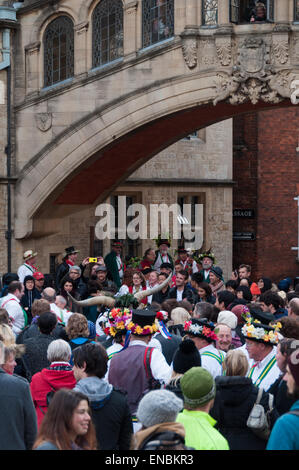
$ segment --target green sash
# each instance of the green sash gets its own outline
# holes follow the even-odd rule
[[[202,356],[208,356],[213,358],[217,360],[221,367],[224,359],[224,355],[219,351],[220,357],[216,354],[209,351],[205,351],[205,352],[199,354]]]
[[[276,362],[276,357],[274,356],[268,363],[264,368],[259,376],[254,383],[254,385],[259,386],[264,378],[265,378],[275,364]],[[250,370],[248,376],[250,378],[252,378],[255,367],[254,365]]]

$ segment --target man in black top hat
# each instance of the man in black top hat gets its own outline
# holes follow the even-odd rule
[[[56,271],[55,286],[58,291],[60,288],[60,284],[64,276],[68,273],[70,268],[73,266],[75,266],[79,250],[76,250],[74,246],[70,246],[65,249],[65,252],[62,259],[62,263],[58,266]],[[89,259],[87,256],[82,262],[79,267],[81,268],[81,277],[83,274],[83,272],[85,268],[89,261]]]

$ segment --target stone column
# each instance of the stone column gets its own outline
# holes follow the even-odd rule
[[[185,0],[186,21],[186,28],[193,28],[197,26],[198,26],[198,6],[201,6],[201,1],[195,0]]]
[[[275,9],[274,13],[275,17],[275,22],[280,23],[287,23],[289,20],[289,0],[276,0],[274,7]]]
[[[134,0],[133,1],[129,1],[125,3],[124,10],[124,57],[128,56],[135,55],[138,47],[137,40],[137,15],[138,1]],[[140,9],[143,7],[140,5]]]
[[[75,53],[74,72],[75,76],[79,76],[86,73],[91,67],[91,52],[87,46],[87,37],[89,22],[83,22],[78,24],[74,28],[74,49]]]
[[[30,44],[25,47],[26,67],[26,94],[33,94],[37,93],[40,87],[40,79],[39,62],[40,46],[40,42],[35,42],[37,43]]]
[[[226,25],[230,23],[230,0],[218,0],[218,25]]]

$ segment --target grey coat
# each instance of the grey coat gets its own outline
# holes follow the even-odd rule
[[[1,419],[0,434],[0,450],[31,450],[37,434],[37,420],[34,406],[32,400],[28,382],[24,378],[14,375],[10,375],[0,368],[0,415]]]

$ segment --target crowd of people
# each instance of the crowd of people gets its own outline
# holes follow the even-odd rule
[[[87,257],[78,265],[79,251],[68,246],[53,278],[44,275],[36,266],[38,254],[28,249],[24,254],[24,262],[16,272],[3,275],[0,303],[0,450],[166,450],[299,450],[299,283],[285,276],[275,283],[267,277],[253,279],[250,265],[241,264],[226,281],[211,249],[195,255],[180,246],[174,256],[170,254],[170,241],[159,237],[156,248],[148,248],[142,258],[130,263],[124,261],[122,242],[114,240],[111,252],[92,261]]]

